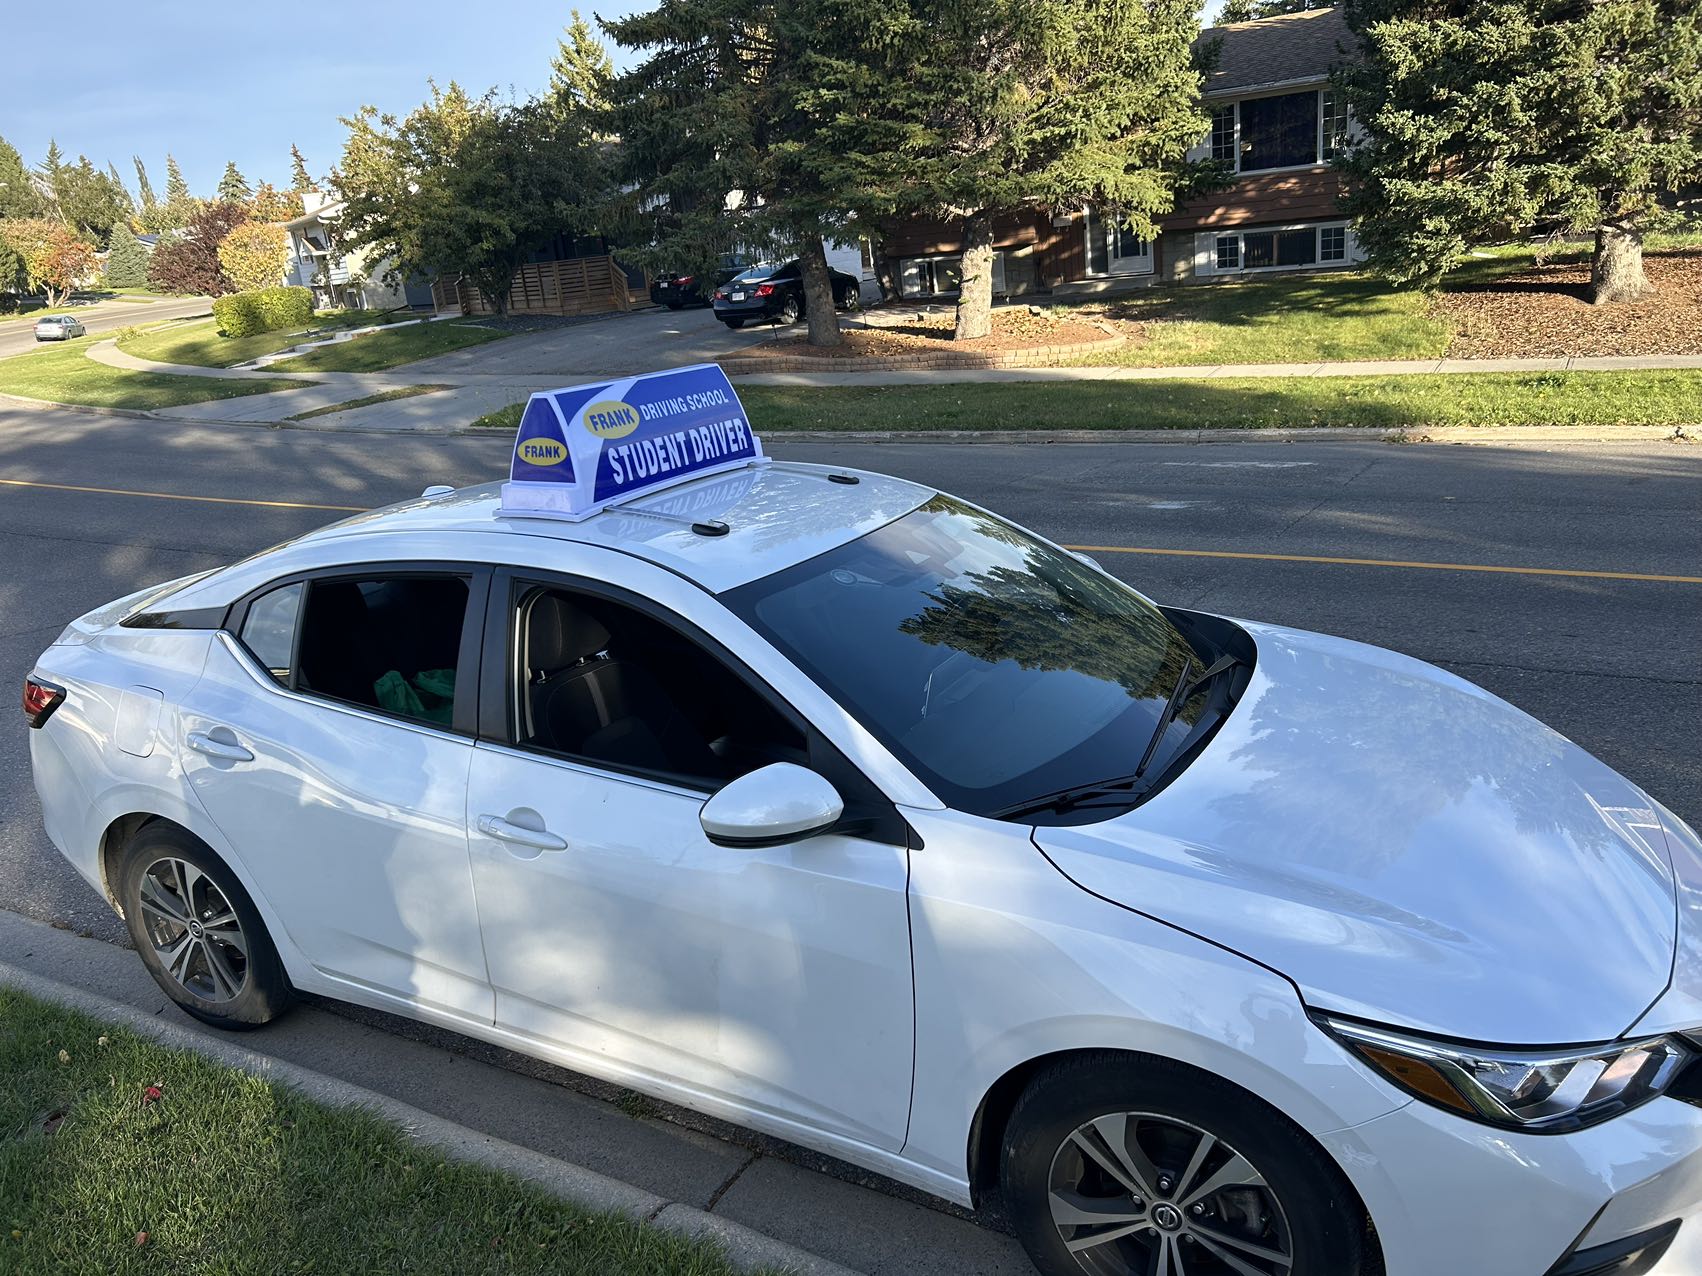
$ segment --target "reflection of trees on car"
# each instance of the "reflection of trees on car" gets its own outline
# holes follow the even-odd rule
[[[929,596],[932,604],[900,624],[900,631],[929,644],[952,648],[991,664],[1010,659],[1028,671],[1071,671],[1121,686],[1135,699],[1167,699],[1180,677],[1185,649],[1174,640],[1168,622],[1157,611],[1130,607],[1118,588],[1085,567],[1075,569],[1065,561],[1047,561],[1033,552],[1025,554],[1026,570],[1003,566],[966,574],[962,583],[945,584]],[[1197,695],[1181,715],[1187,722],[1198,716],[1206,698]],[[980,532],[997,536],[998,526],[977,524]]]

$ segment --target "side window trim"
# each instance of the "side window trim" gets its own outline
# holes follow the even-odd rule
[[[492,572],[488,589],[479,684],[478,740],[532,759],[561,763],[589,773],[687,791],[705,798],[713,791],[638,769],[630,769],[532,747],[516,739],[513,705],[519,685],[518,603],[525,593],[538,588],[558,589],[587,595],[628,607],[698,645],[801,734],[811,762],[839,787],[847,803],[847,816],[839,832],[918,850],[922,842],[882,790],[798,710],[726,646],[683,616],[627,589],[599,580],[542,569],[497,568]]]
[[[275,578],[234,601],[226,611],[221,630],[247,653],[240,635],[252,605],[279,588],[298,583],[305,585],[292,640],[290,677],[287,685],[268,680],[294,695],[372,715],[382,719],[472,738],[478,736],[485,633],[487,629],[487,610],[493,571],[487,564],[433,560],[373,561],[304,570]],[[355,704],[298,685],[302,638],[315,582],[408,577],[455,577],[467,581],[468,599],[459,642],[455,702],[448,728],[438,727],[370,706]]]

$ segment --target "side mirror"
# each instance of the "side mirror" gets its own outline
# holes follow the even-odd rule
[[[759,849],[798,840],[826,831],[841,818],[844,808],[843,800],[828,780],[803,767],[789,763],[774,763],[735,779],[711,796],[700,811],[700,822],[707,837],[717,845],[739,849]]]

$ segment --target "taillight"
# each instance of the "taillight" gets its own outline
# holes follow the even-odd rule
[[[676,282],[678,286],[685,287],[693,283],[695,277],[689,276],[682,276],[677,278]]]
[[[773,294],[775,290],[775,285],[766,283],[757,286],[755,290],[755,295],[759,297],[766,297]]]
[[[22,705],[29,727],[40,728],[64,700],[66,695],[64,688],[29,676],[24,683]]]

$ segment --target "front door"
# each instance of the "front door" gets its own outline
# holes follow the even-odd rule
[[[831,834],[760,850],[731,850],[710,843],[698,822],[705,797],[726,780],[770,761],[812,761],[805,731],[704,645],[629,601],[564,588],[517,584],[508,598],[508,642],[512,675],[510,743],[482,742],[474,750],[467,809],[474,877],[499,1026],[564,1048],[593,1070],[655,1079],[689,1102],[782,1118],[893,1151],[903,1144],[911,1083],[913,1012],[906,897],[908,854],[901,842]]]
[[[182,703],[180,752],[192,789],[251,875],[293,944],[322,974],[383,995],[489,1024],[494,1000],[486,978],[465,832],[465,786],[472,759],[474,660],[463,655],[464,615],[482,621],[483,584],[473,575],[371,568],[359,576],[285,582],[248,603],[232,637],[220,634],[211,647],[201,679]]]

